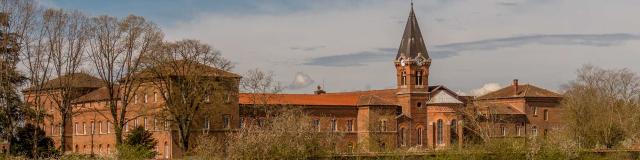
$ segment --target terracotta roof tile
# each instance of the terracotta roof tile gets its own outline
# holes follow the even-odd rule
[[[74,74],[64,75],[60,77],[50,80],[44,83],[41,89],[46,90],[57,89],[61,88],[64,84],[62,83],[70,83],[71,87],[76,88],[98,88],[103,87],[105,83],[100,79],[96,77],[89,75],[85,73],[76,73]],[[34,90],[39,87],[32,86],[24,90],[24,92],[34,91]]]
[[[518,90],[516,94],[515,90],[515,86],[513,85],[503,88],[493,92],[488,93],[477,98],[475,98],[479,100],[486,99],[493,99],[506,98],[529,97],[562,97],[562,95],[533,85],[527,84],[523,84],[525,85],[518,85]]]
[[[365,101],[368,96],[371,100],[371,97],[376,96],[372,102],[383,104],[396,104],[395,89],[386,89],[384,90],[358,91],[354,92],[349,92],[329,93],[317,95],[315,94],[283,94],[267,95],[271,97],[268,99],[266,104],[275,105],[304,105],[327,106],[358,106],[360,101],[361,102]],[[253,100],[253,99],[264,96],[260,94],[246,93],[241,93],[239,97],[240,99],[240,104],[244,105],[259,104],[264,102]]]
[[[156,71],[160,71],[167,76],[178,76],[195,73],[202,76],[230,77],[236,78],[240,78],[241,76],[237,74],[216,68],[196,62],[181,60],[172,62],[164,63],[160,65],[145,69],[139,72],[132,75],[139,78],[153,78],[157,76]]]
[[[98,89],[97,89],[82,96],[72,101],[72,103],[76,103],[91,102],[106,100],[108,99],[108,91],[107,87],[102,87]],[[114,95],[119,95],[118,92],[118,90],[117,89],[115,94],[114,92]]]
[[[484,113],[490,112],[488,113],[492,114],[513,115],[523,115],[524,113],[516,109],[512,106],[508,104],[497,103],[495,104],[490,104],[487,106],[481,108],[480,111]]]

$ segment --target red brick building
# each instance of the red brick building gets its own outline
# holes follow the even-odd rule
[[[546,132],[559,123],[557,106],[561,98],[559,94],[530,85],[520,85],[516,82],[511,86],[476,98],[461,96],[442,85],[429,84],[430,67],[432,62],[412,7],[395,59],[389,59],[391,66],[396,67],[396,73],[387,73],[396,78],[396,87],[391,89],[332,93],[327,93],[319,88],[315,93],[305,94],[277,94],[266,100],[258,102],[255,98],[261,94],[239,93],[238,83],[234,83],[227,91],[228,101],[225,106],[202,117],[203,126],[195,132],[203,134],[225,133],[244,126],[248,121],[259,121],[261,116],[250,113],[254,107],[275,106],[292,106],[301,108],[314,118],[312,123],[322,132],[335,132],[344,134],[344,138],[336,143],[340,150],[350,150],[358,148],[373,151],[381,151],[402,148],[413,148],[419,150],[430,150],[456,147],[462,143],[463,136],[462,117],[456,110],[462,107],[468,107],[475,102],[481,102],[488,105],[479,108],[494,108],[496,114],[511,114],[523,117],[521,121],[504,121],[500,129],[507,135],[520,135],[528,133]],[[39,93],[29,89],[24,91],[27,102],[33,103],[36,97],[46,97],[40,99],[45,105],[44,110],[54,116],[46,118],[43,128],[48,136],[53,137],[58,146],[61,138],[67,138],[67,151],[86,154],[90,153],[105,154],[113,151],[115,142],[113,128],[108,118],[100,115],[109,113],[105,108],[107,94],[104,85],[99,79],[85,74],[75,74],[77,80],[72,86],[76,98],[72,102],[77,113],[67,120],[65,127],[67,135],[61,136],[60,127],[63,121],[55,111],[56,94],[59,90],[55,85],[62,77],[52,80]],[[162,93],[156,88],[143,82],[131,108],[131,120],[126,126],[125,132],[133,126],[143,126],[154,133],[154,137],[159,142],[155,149],[159,152],[158,158],[168,158],[179,157],[181,153],[171,137],[175,134],[167,123],[154,117],[153,113],[164,105]],[[208,67],[207,71],[235,82],[239,82],[240,76]],[[135,113],[147,113],[142,117]]]

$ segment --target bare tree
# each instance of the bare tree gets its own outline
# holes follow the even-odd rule
[[[161,92],[165,102],[165,106],[159,114],[174,126],[177,131],[177,136],[175,141],[181,149],[186,152],[190,149],[191,145],[190,139],[193,131],[195,131],[200,117],[205,116],[204,113],[216,113],[211,111],[219,106],[224,105],[225,98],[230,93],[237,92],[237,84],[239,80],[239,76],[227,72],[232,68],[231,62],[222,57],[220,53],[209,46],[196,40],[184,40],[173,43],[166,43],[157,54],[147,58],[148,69],[141,74],[147,79]]]
[[[46,45],[43,40],[45,33],[44,27],[42,27],[42,10],[38,7],[36,2],[31,0],[27,0],[23,1],[19,1],[5,2],[17,9],[13,11],[13,15],[17,17],[13,23],[18,27],[14,28],[17,39],[17,43],[20,44],[20,48],[19,52],[21,61],[25,69],[26,77],[28,81],[29,88],[24,92],[29,94],[30,97],[25,97],[25,106],[29,111],[27,116],[35,126],[42,128],[45,126],[45,117],[49,116],[45,110],[47,95],[44,89],[44,84],[49,80],[51,73],[51,56],[49,56],[45,50]],[[36,151],[37,146],[36,139],[34,138],[32,155],[38,156]],[[37,130],[34,130],[33,137],[37,135]]]
[[[106,83],[108,107],[110,115],[102,115],[112,121],[116,137],[116,144],[122,144],[124,126],[131,120],[143,115],[142,113],[131,112],[138,115],[131,116],[127,114],[130,113],[130,105],[133,101],[136,93],[140,87],[140,84],[135,77],[130,75],[136,72],[141,68],[141,60],[139,57],[152,53],[150,52],[162,42],[163,35],[157,26],[151,22],[147,21],[142,17],[131,15],[119,21],[116,17],[102,16],[91,19],[92,28],[90,48],[90,57],[100,78]]]
[[[79,75],[82,62],[88,37],[87,30],[88,26],[87,17],[78,11],[68,12],[61,10],[49,9],[43,12],[42,24],[43,30],[42,42],[44,45],[42,54],[48,55],[51,61],[52,73],[58,80],[51,82],[49,89],[56,89],[55,93],[51,91],[47,92],[48,98],[54,102],[55,109],[61,118],[60,130],[62,130],[60,151],[64,152],[66,149],[66,140],[69,136],[67,132],[67,123],[70,123],[71,118],[74,114],[74,110],[72,107],[72,100],[80,96],[83,91],[73,86],[81,80]]]
[[[637,120],[640,120],[640,76],[627,69],[604,69],[589,65],[586,65],[577,71],[577,79],[568,84],[562,106],[565,110],[564,120],[566,124],[565,128],[570,140],[576,141],[581,148],[610,148],[621,145],[626,141],[629,144],[637,144],[640,140],[640,125]]]
[[[241,81],[240,87],[244,93],[250,93],[247,96],[251,102],[251,106],[244,106],[241,108],[242,112],[246,113],[249,115],[257,116],[260,114],[264,114],[264,116],[269,116],[272,112],[268,106],[269,102],[279,98],[278,92],[280,94],[283,90],[283,86],[278,82],[274,80],[274,76],[272,72],[265,72],[260,70],[257,68],[248,71],[243,77]]]

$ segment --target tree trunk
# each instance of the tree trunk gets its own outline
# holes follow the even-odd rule
[[[66,126],[68,121],[68,117],[65,111],[61,114],[62,120],[61,125],[60,127],[62,135],[61,133],[60,138],[61,136],[60,143],[60,150],[63,155],[66,150],[66,134],[67,136]]]
[[[115,136],[116,142],[116,146],[119,146],[123,142],[122,138],[123,132],[123,128],[121,124],[121,122],[117,124],[114,123]]]

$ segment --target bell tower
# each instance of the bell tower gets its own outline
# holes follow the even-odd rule
[[[414,11],[412,2],[411,8],[401,41],[394,63],[396,68],[397,78],[397,94],[400,105],[402,105],[402,113],[407,116],[411,116],[415,109],[424,106],[427,100],[429,68],[431,64],[431,59],[428,54],[425,43],[420,30]]]

